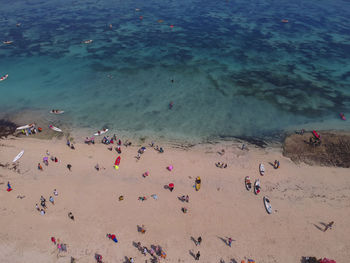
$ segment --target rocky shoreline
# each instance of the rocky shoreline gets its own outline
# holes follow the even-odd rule
[[[310,142],[310,138],[313,137],[312,132],[305,132],[303,135],[295,134],[286,137],[283,146],[283,155],[289,158],[293,161],[297,163],[303,162],[310,165],[333,166],[337,167],[350,168],[350,134],[345,132],[333,131],[325,131],[320,133],[321,137],[321,145],[316,146]]]

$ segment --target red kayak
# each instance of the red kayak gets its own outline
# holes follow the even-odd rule
[[[342,113],[338,114],[340,115],[341,119],[345,121],[346,119],[345,115]]]
[[[314,129],[312,132],[315,137],[320,140],[320,136]]]
[[[115,165],[119,166],[121,158],[122,157],[118,156],[115,162]]]

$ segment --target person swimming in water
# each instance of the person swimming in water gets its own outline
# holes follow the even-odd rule
[[[174,104],[175,103],[171,102],[169,104],[169,109],[172,109]]]

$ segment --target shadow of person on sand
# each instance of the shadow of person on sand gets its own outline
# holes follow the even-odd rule
[[[324,232],[324,228],[322,228],[322,227],[315,224],[313,224],[317,229],[323,232]],[[324,225],[322,226],[326,227],[326,224],[322,222],[319,222],[319,224]]]
[[[195,244],[197,247],[197,240],[192,236],[191,235],[191,239]]]
[[[194,258],[196,258],[196,257],[193,251],[191,250],[189,250],[189,254]]]
[[[301,259],[300,263],[317,263],[320,262],[316,259],[318,258],[312,257],[304,257],[304,255]]]
[[[271,162],[267,162],[273,167],[274,167],[274,164]]]
[[[225,245],[229,246],[228,245],[227,239],[226,239],[222,237],[217,236],[219,240],[220,239],[223,243],[224,241]]]

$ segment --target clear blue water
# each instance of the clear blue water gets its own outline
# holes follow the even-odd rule
[[[13,45],[0,45],[0,75],[9,74],[9,79],[0,83],[0,110],[2,116],[32,109],[46,113],[53,107],[67,111],[60,122],[78,128],[88,128],[94,130],[103,127],[139,133],[150,133],[160,136],[195,138],[231,136],[269,136],[290,129],[305,127],[350,130],[350,121],[341,121],[338,115],[342,111],[350,118],[350,2],[337,0],[329,1],[262,1],[258,0],[244,1],[147,0],[119,1],[102,0],[92,1],[78,0],[42,1],[34,0],[5,2],[0,0],[0,40],[14,40]],[[87,45],[80,42],[91,39],[92,43]],[[171,100],[174,104],[173,109],[167,109]],[[288,19],[289,23],[282,23],[281,19]]]

